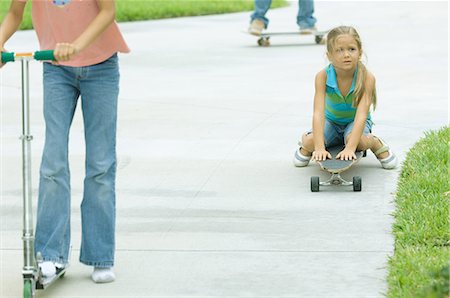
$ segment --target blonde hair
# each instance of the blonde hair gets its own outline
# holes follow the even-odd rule
[[[329,54],[333,53],[334,48],[336,40],[339,36],[344,35],[348,35],[352,36],[357,44],[359,52],[362,52],[362,45],[360,37],[356,29],[350,26],[340,26],[331,30],[327,35],[327,50]],[[354,93],[353,106],[356,107],[359,103],[365,92],[365,82],[367,74],[367,69],[365,65],[360,61],[358,61],[358,68],[355,85]],[[374,87],[373,93],[371,98],[373,107],[375,110],[377,98],[376,93],[376,88]]]

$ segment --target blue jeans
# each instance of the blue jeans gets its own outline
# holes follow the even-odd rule
[[[325,119],[324,131],[324,135],[325,147],[330,147],[338,145],[345,145],[348,135],[353,131],[354,122],[344,125],[338,124],[327,119]],[[368,135],[371,131],[372,125],[372,121],[367,118],[363,132],[363,135]]]
[[[314,4],[313,0],[298,0],[298,8],[297,23],[300,28],[309,28],[315,26],[316,22],[316,18],[313,16],[314,12]],[[264,22],[266,29],[270,21],[265,16],[271,5],[272,0],[254,0],[255,9],[251,17],[251,21],[258,19]]]
[[[115,197],[117,105],[119,89],[119,70],[117,53],[113,56],[100,64],[83,67],[74,67],[58,66],[44,62],[44,115],[46,127],[45,145],[40,170],[40,181],[35,246],[35,251],[41,253],[45,261],[67,263],[70,246],[70,174],[68,160],[68,152],[69,132],[78,99],[80,96],[84,123],[86,150],[84,192],[81,206],[82,224],[82,238],[80,260],[83,264],[99,267],[111,267],[114,263],[115,241]]]

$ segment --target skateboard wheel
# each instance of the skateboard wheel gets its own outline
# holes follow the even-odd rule
[[[317,176],[312,176],[311,179],[311,191],[314,192],[319,192],[319,185],[320,187],[319,177]]]
[[[362,187],[362,180],[360,176],[357,176],[353,177],[353,190],[356,191],[361,191]]]
[[[258,39],[258,45],[261,46],[266,47],[270,46],[270,42],[268,37],[260,37],[262,38]]]
[[[316,37],[315,35],[315,40],[316,44],[321,44],[323,37],[324,36],[318,35]]]
[[[24,280],[23,297],[26,298],[31,298],[35,295],[33,295],[33,290],[32,286],[33,284],[31,280]]]

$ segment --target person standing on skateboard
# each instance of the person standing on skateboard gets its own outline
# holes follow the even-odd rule
[[[301,34],[313,34],[317,32],[316,23],[316,18],[313,16],[314,12],[314,4],[313,0],[298,0],[298,9],[297,22]],[[255,8],[251,16],[250,26],[248,30],[250,34],[257,36],[261,35],[262,31],[268,27],[269,21],[267,17],[265,16],[271,5],[272,0],[254,0],[254,4]]]
[[[57,62],[43,64],[44,104],[44,115],[46,127],[45,145],[41,162],[37,222],[35,244],[35,253],[41,253],[43,260],[39,265],[41,273],[44,277],[53,277],[59,268],[65,267],[68,262],[70,243],[70,176],[68,160],[69,132],[79,96],[81,97],[84,125],[86,149],[86,169],[83,199],[81,206],[82,224],[82,239],[80,255],[80,262],[94,268],[91,278],[97,283],[113,282],[116,278],[113,270],[115,250],[115,199],[117,105],[119,89],[119,70],[117,52],[127,53],[129,50],[115,22],[115,2],[111,0],[56,0],[50,1],[32,0],[32,10],[33,24],[39,40],[41,50],[53,50]],[[19,27],[27,0],[12,0],[10,8],[0,27],[0,51],[5,52],[4,45]]]
[[[370,149],[375,155],[384,169],[392,169],[396,167],[398,162],[397,158],[383,140],[371,134],[372,121],[370,111],[371,105],[375,109],[377,100],[374,75],[366,69],[365,65],[361,62],[362,50],[362,43],[359,35],[353,27],[340,26],[333,29],[328,33],[327,44],[327,54],[330,64],[315,76],[315,88],[313,122],[313,129],[303,135],[294,156],[294,165],[298,167],[307,166],[310,160],[322,161],[332,157],[326,148],[336,145],[345,145],[344,149],[337,155],[336,159],[347,160],[356,159],[355,152]]]

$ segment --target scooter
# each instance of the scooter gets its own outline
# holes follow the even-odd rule
[[[23,278],[23,297],[28,298],[35,297],[36,289],[45,289],[58,279],[64,276],[67,266],[62,269],[57,270],[57,274],[50,278],[44,278],[40,272],[38,264],[43,261],[39,252],[35,256],[34,245],[34,238],[32,199],[31,168],[31,141],[34,139],[30,132],[30,116],[29,107],[30,103],[29,94],[29,62],[33,60],[45,61],[46,60],[55,61],[53,51],[38,51],[34,53],[13,53],[1,52],[2,63],[21,61],[22,71],[22,134],[20,138],[22,142],[22,169],[23,191],[23,237],[22,235],[23,244],[24,264],[22,272]]]

